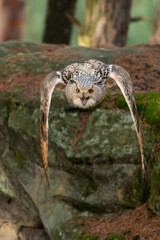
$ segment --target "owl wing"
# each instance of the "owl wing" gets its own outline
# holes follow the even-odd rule
[[[40,141],[41,149],[43,164],[44,169],[46,177],[49,186],[48,173],[48,118],[52,94],[56,85],[61,84],[65,85],[64,81],[63,81],[61,76],[61,72],[56,72],[48,74],[42,83],[40,89]]]
[[[138,114],[135,100],[134,96],[132,79],[131,78],[127,71],[123,68],[119,66],[115,65],[106,65],[107,73],[107,77],[110,77],[115,80],[116,83],[119,87],[127,103],[135,126],[138,139],[140,148],[142,165],[142,170],[144,174],[145,172],[144,156],[143,149],[143,144],[141,127],[139,118]]]
[[[93,67],[95,70],[95,75],[99,76],[100,74],[100,79],[102,79],[107,83],[108,78],[110,78],[114,79],[116,83],[119,87],[128,105],[135,126],[139,144],[140,148],[142,167],[143,174],[145,174],[145,166],[144,161],[143,144],[141,127],[134,96],[133,85],[132,79],[131,78],[129,74],[125,69],[120,66],[116,65],[107,65],[100,61],[98,61],[94,59],[89,59],[91,60],[86,61],[86,63],[90,63]]]

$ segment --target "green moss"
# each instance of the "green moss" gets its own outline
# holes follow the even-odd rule
[[[136,102],[139,115],[141,115],[144,121],[157,131],[160,129],[160,93],[152,92],[154,93],[150,93],[142,94],[143,93],[137,94],[135,96]],[[115,101],[116,105],[120,108],[127,110],[128,110],[128,107],[126,102],[123,96],[119,96]]]
[[[93,236],[89,234],[85,235],[87,234],[82,233],[75,239],[78,240],[97,240],[100,238],[97,236]]]
[[[141,238],[139,237],[141,236],[137,235],[133,237],[133,240],[139,240]]]
[[[12,41],[7,41],[3,42],[0,44],[0,48],[4,48],[7,49],[8,52],[10,49],[11,53],[13,48],[14,50],[17,49],[19,50],[20,48],[24,50],[22,51],[29,52],[37,51],[41,50],[41,45],[31,42],[25,41],[25,42],[14,40],[10,40]],[[15,51],[12,52],[15,53]]]
[[[7,99],[6,97],[6,103],[5,101],[7,112],[7,116],[9,119],[10,113],[12,110],[12,102],[9,96]]]
[[[124,235],[114,234],[110,235],[107,239],[108,240],[125,240],[126,239]]]
[[[23,97],[22,96],[22,92],[24,88],[24,85],[22,85],[16,88],[11,92],[5,92],[2,94],[1,95],[0,101],[1,101],[3,108],[6,108],[7,115],[8,121],[10,117],[10,115],[13,111],[14,113],[17,104],[19,105],[20,102],[25,102]]]
[[[91,178],[89,178],[90,181],[86,184],[85,189],[83,193],[83,197],[86,197],[90,195],[91,194],[95,193],[96,192],[98,187],[94,180]]]
[[[16,151],[16,156],[15,160],[20,168],[22,168],[24,165],[25,159],[23,155],[16,149],[15,153]]]

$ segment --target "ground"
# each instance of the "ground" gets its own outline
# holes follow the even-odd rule
[[[108,239],[113,240],[124,240],[122,239],[129,240],[159,240],[160,238],[160,218],[156,215],[151,212],[147,207],[147,202],[146,204],[137,208],[129,213],[119,216],[114,217],[112,220],[106,220],[101,218],[99,219],[94,218],[86,219],[85,224],[84,222],[86,232],[91,234],[91,236],[99,236],[98,240],[104,240]]]
[[[114,64],[120,65],[126,69],[127,70],[128,70],[133,80],[134,85],[134,89],[136,93],[141,91],[146,92],[160,92],[160,86],[159,82],[160,74],[160,58],[159,53],[160,49],[160,45],[148,46],[150,45],[141,45],[142,49],[146,50],[145,51],[143,55],[143,53],[138,53],[134,55],[132,54],[128,55],[116,60]]]

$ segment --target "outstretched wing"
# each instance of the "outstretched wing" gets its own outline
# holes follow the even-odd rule
[[[121,91],[124,96],[129,108],[135,126],[138,139],[140,148],[142,165],[142,170],[144,174],[145,172],[144,156],[143,149],[143,144],[141,127],[134,96],[133,85],[132,80],[129,74],[125,69],[120,66],[116,65],[107,65],[100,61],[94,60],[95,59],[91,59],[87,61],[85,61],[93,65],[96,74],[101,76],[101,77],[107,84],[107,79],[110,78],[114,79],[116,83],[119,87]]]
[[[64,82],[61,77],[61,72],[56,72],[48,74],[44,81],[42,82],[40,90],[40,141],[41,149],[43,164],[44,169],[46,177],[49,186],[48,175],[48,118],[50,106],[51,98],[53,92],[56,85],[61,83],[61,84],[65,85]]]
[[[142,166],[143,174],[145,171],[144,157],[143,148],[142,134],[140,122],[138,114],[135,100],[134,96],[132,79],[131,78],[127,71],[123,68],[119,66],[115,65],[107,65],[108,71],[108,77],[110,77],[114,79],[119,87],[121,91],[124,96],[129,108],[135,126],[138,139],[140,147],[141,157],[142,162]]]

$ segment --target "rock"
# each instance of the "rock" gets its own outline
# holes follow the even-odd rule
[[[60,69],[72,62],[76,61],[80,62],[85,59],[94,58],[110,63],[122,55],[141,53],[144,49],[138,48],[107,50],[94,50],[86,48],[70,48],[65,46],[41,45],[14,41],[0,44],[0,50],[3,54],[0,60],[0,69],[4,69],[0,81],[0,99],[0,155],[1,159],[0,172],[0,190],[10,196],[29,209],[29,213],[41,220],[51,239],[62,240],[75,239],[83,229],[80,223],[84,217],[95,216],[105,216],[110,213],[138,206],[146,200],[147,188],[141,174],[140,154],[135,129],[129,112],[122,111],[116,107],[107,107],[107,101],[112,102],[115,96],[109,95],[104,102],[97,107],[88,111],[81,110],[68,103],[62,91],[56,91],[53,95],[49,120],[50,125],[49,136],[49,173],[50,189],[47,186],[42,164],[39,142],[39,95],[38,91],[40,83],[47,72]],[[143,133],[145,149],[145,159],[149,162],[153,160],[152,151],[155,144],[155,133],[148,126],[143,126]],[[27,226],[19,232],[19,238],[27,240],[29,233],[31,239],[47,239],[39,229],[34,238],[34,231],[30,231],[31,226]],[[80,124],[83,124],[85,130],[81,132]]]
[[[154,166],[151,176],[151,192],[149,200],[149,206],[151,210],[159,216],[160,216],[160,192],[159,194],[160,185],[158,180],[160,176],[160,156],[158,153],[158,160],[156,164]]]
[[[36,240],[49,240],[49,238],[46,232],[42,229],[41,228],[42,224],[39,218],[35,216],[16,200],[16,199],[9,197],[1,192],[0,195],[0,204],[1,208],[0,215],[0,239],[7,240],[18,240],[16,239],[23,240],[31,240],[29,239]]]

